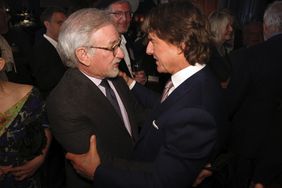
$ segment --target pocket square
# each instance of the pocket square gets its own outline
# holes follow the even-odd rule
[[[159,128],[155,122],[155,120],[153,120],[152,124],[156,129],[160,129]]]

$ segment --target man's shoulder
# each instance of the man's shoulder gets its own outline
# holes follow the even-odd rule
[[[34,42],[34,46],[37,46],[50,44],[51,46],[51,43],[43,36],[41,37]]]
[[[65,73],[59,82],[56,86],[52,91],[48,97],[48,103],[53,103],[57,104],[62,103],[66,103],[66,101],[76,100],[79,95],[83,93],[82,88],[85,88],[85,80],[83,79],[83,75],[81,74],[79,70],[75,69],[69,68]]]
[[[258,52],[264,50],[264,54],[266,52],[272,52],[276,50],[277,50],[281,51],[282,43],[282,34],[277,34],[279,35],[276,35],[263,42],[253,46],[247,49],[247,52],[250,53],[256,53],[257,56],[262,55],[262,54]]]

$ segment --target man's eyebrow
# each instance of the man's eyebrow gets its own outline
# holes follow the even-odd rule
[[[109,45],[114,45],[118,43],[121,39],[122,38],[117,38],[119,39],[114,40],[109,43]]]

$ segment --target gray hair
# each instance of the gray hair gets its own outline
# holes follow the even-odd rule
[[[215,43],[222,43],[222,39],[221,37],[223,32],[225,32],[226,27],[229,22],[234,22],[234,18],[232,14],[229,10],[225,9],[219,9],[221,10],[217,10],[211,13],[208,18],[210,24],[210,28],[212,33],[212,38]]]
[[[264,26],[268,28],[269,33],[265,34],[267,35],[266,38],[272,37],[271,36],[272,34],[277,33],[282,31],[282,1],[275,1],[275,2],[269,5],[264,14]]]
[[[105,11],[110,12],[112,11],[112,5],[116,3],[118,4],[127,3],[129,6],[131,12],[132,10],[132,8],[130,2],[126,0],[118,0],[112,3],[107,7],[106,6]]]
[[[76,67],[79,62],[74,51],[78,48],[84,46],[89,46],[90,42],[89,40],[91,36],[94,32],[107,25],[114,24],[111,20],[107,13],[104,11],[93,8],[88,8],[86,9],[82,9],[77,11],[70,15],[60,28],[60,32],[58,40],[58,51],[65,65],[72,68]]]
[[[114,0],[112,1],[102,0],[100,5],[99,2],[97,6],[98,9],[102,9],[107,11],[111,11],[111,6],[114,4],[119,3],[117,4],[123,3],[127,3],[130,7],[130,9],[132,9],[131,4],[128,0]]]

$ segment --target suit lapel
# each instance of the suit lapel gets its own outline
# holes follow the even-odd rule
[[[89,79],[78,70],[74,68],[72,76],[71,74],[70,76],[74,79],[79,80],[81,91],[81,92],[85,92],[89,94],[87,94],[88,99],[81,102],[85,102],[88,103],[84,105],[88,105],[93,103],[93,107],[94,109],[93,113],[95,113],[95,110],[98,111],[100,110],[96,108],[95,109],[95,104],[99,104],[99,106],[103,106],[104,116],[112,118],[113,123],[114,122],[120,122],[118,123],[114,123],[113,127],[114,126],[120,126],[121,129],[125,129],[127,133],[127,131],[124,125],[123,121],[117,113],[110,102],[104,95],[100,89]],[[115,87],[119,93],[119,89],[120,90],[118,86],[116,87],[115,85]]]
[[[198,73],[196,73],[196,74],[186,80],[173,91],[167,98],[163,103],[160,103],[152,110],[153,114],[150,114],[150,117],[148,121],[146,121],[146,125],[145,126],[142,130],[140,136],[140,140],[145,136],[147,131],[151,129],[149,128],[156,128],[156,125],[158,129],[159,129],[161,125],[157,121],[160,116],[163,115],[173,108],[172,107],[176,104],[178,100],[182,99],[182,98],[187,96],[189,92],[193,89],[193,80],[197,77]]]

